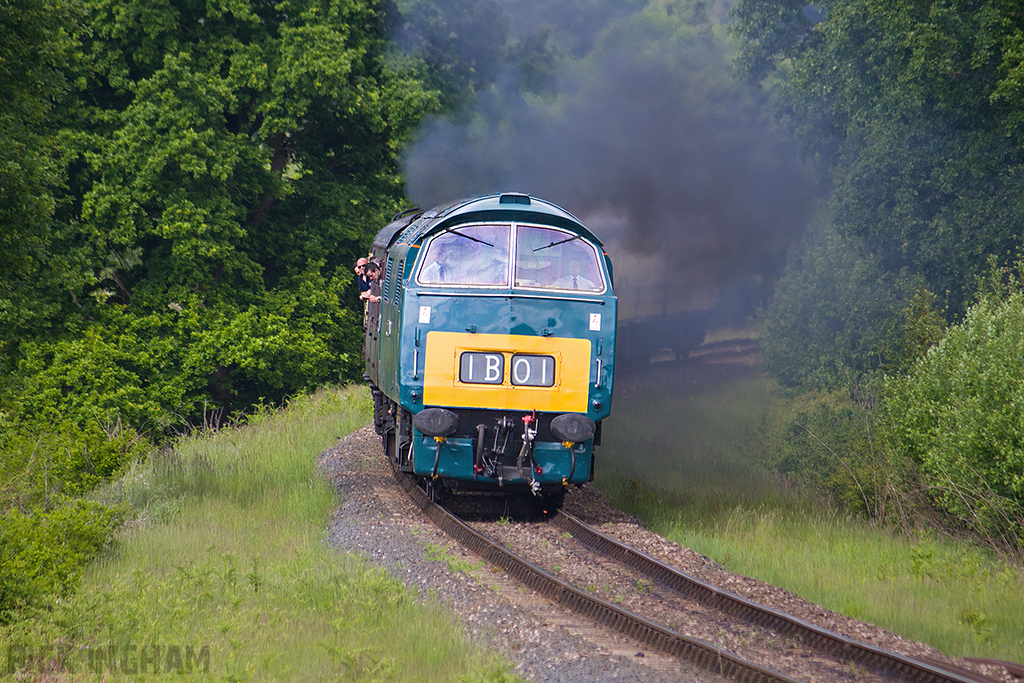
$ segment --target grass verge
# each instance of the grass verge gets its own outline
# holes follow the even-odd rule
[[[827,608],[889,629],[908,639],[925,642],[950,655],[985,657],[1024,662],[1024,573],[980,549],[929,535],[909,538],[839,514],[820,501],[803,498],[779,486],[759,468],[758,431],[765,412],[777,401],[771,384],[754,367],[726,372],[706,381],[672,382],[672,375],[653,367],[631,380],[631,394],[617,395],[612,417],[606,422],[596,470],[596,483],[613,504],[644,519],[655,532],[706,555],[732,571],[773,583]]]
[[[326,390],[294,400],[285,411],[260,410],[242,427],[182,439],[171,452],[156,454],[101,494],[107,499],[127,501],[136,512],[136,523],[85,574],[79,592],[3,630],[8,678],[70,675],[76,680],[134,680],[142,675],[167,674],[178,680],[272,681],[317,680],[376,681],[422,681],[513,680],[506,663],[466,640],[457,622],[438,605],[425,604],[382,570],[326,547],[324,527],[336,502],[333,492],[314,471],[316,456],[342,436],[368,423],[370,405],[364,389]]]

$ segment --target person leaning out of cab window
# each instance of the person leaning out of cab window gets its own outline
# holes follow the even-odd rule
[[[380,292],[380,277],[381,273],[380,264],[375,261],[369,261],[366,266],[366,276],[369,286],[365,300],[371,303],[375,303],[381,301]]]
[[[354,271],[356,275],[356,283],[358,287],[359,299],[365,300],[369,297],[370,284],[366,276],[366,267],[368,262],[368,258],[362,257],[357,260],[354,267]]]

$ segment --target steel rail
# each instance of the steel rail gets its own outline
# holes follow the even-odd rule
[[[643,573],[689,598],[782,635],[790,636],[833,656],[839,656],[878,673],[901,681],[929,683],[997,683],[992,679],[962,668],[954,671],[937,662],[925,662],[862,643],[819,627],[790,615],[774,610],[708,584],[596,530],[564,511],[559,511],[551,521],[586,546]]]
[[[417,507],[437,526],[459,543],[493,565],[497,566],[536,592],[582,616],[590,618],[628,638],[732,680],[744,683],[797,683],[796,680],[743,659],[721,648],[682,635],[589,594],[553,576],[473,529],[447,510],[433,502],[411,477],[399,471],[393,459],[388,457],[389,462],[396,477]]]

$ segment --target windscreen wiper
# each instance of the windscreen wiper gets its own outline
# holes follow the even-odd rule
[[[575,235],[571,237],[558,242],[553,242],[547,245],[537,248],[533,250],[535,252],[556,246],[571,241],[582,238],[580,235]]]
[[[439,234],[449,233],[449,232],[479,243],[487,245],[489,247],[494,247],[494,244],[488,242],[465,234],[458,231],[454,228],[447,228],[443,230]]]

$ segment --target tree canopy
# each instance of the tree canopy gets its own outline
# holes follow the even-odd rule
[[[1024,73],[1024,11],[1012,0],[830,0],[812,5],[786,0],[743,0],[737,9],[735,31],[744,43],[739,63],[748,77],[774,87],[781,110],[831,183],[835,224],[842,234],[860,238],[881,257],[883,267],[892,272],[905,268],[923,276],[931,290],[946,297],[951,314],[961,314],[969,303],[977,274],[984,272],[988,254],[1007,256],[1021,245],[1024,200],[1024,133],[1019,95]]]
[[[407,135],[439,98],[417,78],[414,63],[389,60],[383,8],[365,0],[304,0],[275,3],[166,1],[159,3],[86,0],[79,5],[79,29],[69,37],[56,28],[33,43],[40,52],[55,35],[75,44],[55,67],[63,89],[41,115],[21,117],[45,145],[49,175],[35,182],[48,190],[53,209],[37,212],[31,263],[4,277],[5,290],[26,293],[3,309],[2,341],[9,365],[20,363],[8,404],[26,415],[62,414],[81,405],[117,408],[138,427],[201,414],[205,403],[236,410],[262,397],[279,398],[306,386],[358,376],[359,315],[349,292],[351,265],[377,227],[401,204],[403,184],[395,159]],[[5,237],[26,245],[24,221],[5,221]],[[29,75],[39,88],[56,87]]]

